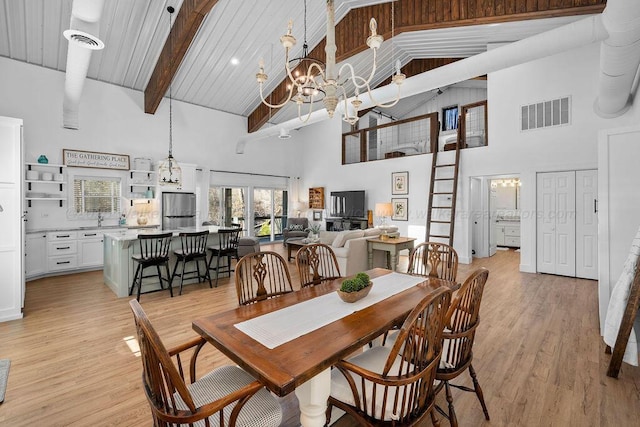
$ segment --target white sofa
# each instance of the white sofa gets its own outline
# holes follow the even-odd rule
[[[337,259],[341,274],[345,276],[353,275],[362,271],[368,270],[368,256],[367,239],[373,237],[380,236],[381,230],[376,228],[366,229],[367,230],[329,231],[320,231],[320,242],[329,245],[335,253]],[[373,257],[373,268],[378,267],[387,268],[387,252],[374,250]],[[390,234],[397,234],[397,229],[390,229]]]

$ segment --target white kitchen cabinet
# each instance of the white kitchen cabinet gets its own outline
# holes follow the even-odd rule
[[[0,116],[0,182],[0,270],[2,274],[0,281],[0,322],[21,318],[24,301],[25,282],[24,277],[24,248],[23,195],[22,184],[24,178],[22,168],[23,161],[22,146],[22,120]]]
[[[78,242],[78,267],[80,268],[99,267],[103,265],[103,236],[102,232],[96,231],[84,231],[79,233]]]
[[[47,257],[46,244],[46,233],[30,233],[26,235],[25,246],[26,278],[30,279],[46,273]]]

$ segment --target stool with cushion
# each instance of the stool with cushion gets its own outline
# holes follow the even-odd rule
[[[212,286],[211,280],[207,263],[207,239],[210,231],[206,230],[199,232],[181,232],[179,235],[181,242],[181,248],[174,250],[177,260],[172,274],[171,281],[178,275],[180,276],[180,289],[179,294],[182,295],[183,286],[183,282],[186,275],[194,275],[199,280],[207,279],[211,288]],[[195,262],[195,270],[185,271],[186,264],[191,261]],[[201,260],[204,263],[203,274],[201,272],[199,263]],[[177,273],[179,264],[182,264],[181,273]]]
[[[132,259],[137,265],[133,280],[129,292],[131,296],[137,285],[137,295],[136,299],[139,301],[141,293],[142,281],[145,278],[153,277],[157,276],[160,284],[161,289],[164,289],[163,280],[167,282],[171,297],[173,297],[173,293],[171,283],[171,278],[169,270],[169,249],[172,236],[172,233],[165,233],[161,234],[139,234],[137,237],[139,244],[139,254],[133,254]],[[150,267],[156,267],[157,274],[144,275],[144,269]],[[162,278],[160,266],[164,266],[166,273],[166,278]]]

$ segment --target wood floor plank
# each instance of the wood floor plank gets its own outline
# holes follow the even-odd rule
[[[636,426],[640,417],[640,369],[623,363],[619,380],[605,376],[610,356],[604,354],[604,346],[599,336],[597,282],[549,275],[519,273],[519,253],[512,250],[498,252],[494,257],[474,260],[473,265],[461,265],[458,277],[462,280],[477,267],[486,266],[490,272],[481,309],[481,320],[474,349],[474,364],[492,420],[486,422],[475,395],[454,389],[453,394],[460,426]],[[150,412],[141,387],[141,361],[128,345],[134,343],[135,330],[127,298],[118,299],[104,284],[101,271],[38,279],[27,283],[25,318],[0,324],[0,358],[10,358],[12,363],[5,400],[0,406],[0,426],[147,426],[151,424]],[[167,291],[143,295],[141,303],[168,348],[195,336],[191,326],[191,319],[237,306],[233,280],[221,277],[218,288],[210,289],[207,283],[185,286],[183,295],[170,298]],[[199,357],[199,373],[231,361],[209,345]],[[296,397],[292,394],[282,400],[285,416],[284,426],[299,426]],[[298,277],[294,262],[289,262],[292,276],[297,288]],[[464,374],[456,383],[471,386],[470,376]],[[282,244],[262,247],[285,254]],[[355,426],[351,420],[344,418],[337,424],[342,427]],[[406,271],[406,257],[401,257],[400,270]],[[438,396],[439,405],[447,407],[443,396]]]

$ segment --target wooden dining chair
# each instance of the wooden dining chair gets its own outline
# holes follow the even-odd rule
[[[330,246],[320,243],[306,245],[299,249],[295,257],[301,287],[312,286],[341,277],[340,271],[335,254]]]
[[[454,248],[444,243],[430,242],[424,242],[415,247],[410,253],[409,260],[408,274],[417,275],[427,277],[434,277],[455,282],[457,274],[458,264],[458,255]]]
[[[275,252],[267,251],[263,252],[258,252],[249,254],[240,259],[236,266],[235,273],[235,278],[238,301],[240,305],[246,305],[270,298],[277,297],[293,291],[290,274],[284,258]]]
[[[451,297],[451,290],[445,286],[441,286],[422,299],[406,318],[400,330],[395,343],[391,348],[382,346],[374,347],[350,359],[338,362],[331,374],[331,391],[327,411],[327,424],[330,422],[333,405],[351,415],[359,425],[399,425],[406,426],[421,425],[429,414],[434,425],[439,426],[434,410],[435,401],[434,382],[436,371],[442,352],[442,332]]]
[[[277,399],[268,392],[261,383],[237,366],[220,366],[199,379],[196,379],[196,362],[200,351],[206,342],[203,337],[195,338],[183,344],[167,350],[152,325],[139,303],[131,299],[130,304],[136,326],[143,371],[142,380],[145,393],[153,416],[154,426],[178,426],[183,425],[216,426],[256,425],[278,427],[282,419],[282,411]],[[189,383],[185,382],[184,370],[181,355],[189,349],[194,349],[189,366]]]
[[[443,335],[443,353],[442,360],[436,374],[436,379],[440,381],[436,393],[445,388],[448,405],[448,414],[438,407],[438,411],[448,418],[452,426],[458,426],[451,393],[451,386],[466,391],[475,392],[482,407],[486,420],[491,420],[484,400],[483,393],[472,365],[473,353],[472,352],[476,330],[480,322],[479,311],[484,288],[490,271],[484,268],[479,268],[468,277],[456,293],[447,314],[447,321]],[[473,383],[473,388],[451,384],[450,380],[455,378],[468,369]]]

